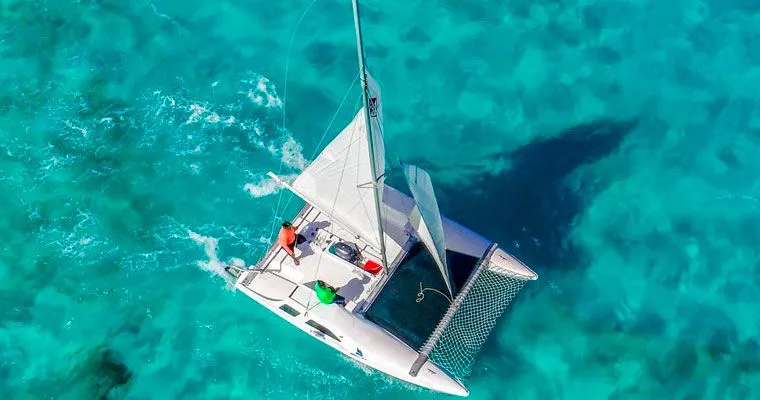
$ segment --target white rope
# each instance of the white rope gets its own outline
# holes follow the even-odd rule
[[[287,95],[287,88],[289,69],[289,64],[294,38],[301,23],[311,8],[318,0],[312,0],[312,2],[305,8],[292,32],[288,48],[285,69],[285,78],[283,94],[282,111],[282,129],[285,130]],[[275,232],[277,220],[279,220],[280,208],[283,193],[280,191],[278,198],[277,206],[275,210],[275,216],[278,218],[273,218],[271,231],[269,241],[271,243]],[[284,157],[280,157],[280,162],[278,170],[278,176],[281,176],[284,164]],[[285,208],[286,208],[290,200],[287,201]]]
[[[293,42],[298,28],[308,12],[311,8],[318,0],[313,0],[306,8],[303,12],[298,21],[291,35],[289,43],[288,51],[286,59],[285,74],[285,81],[283,94],[282,123],[283,127],[285,126],[286,112],[285,105],[287,101],[287,86],[289,69],[289,65],[290,57],[292,49]]]
[[[285,69],[285,80],[283,92],[282,121],[282,128],[285,129],[286,121],[287,91],[288,85],[289,65],[293,44],[297,30],[308,12],[318,0],[312,0],[301,15],[291,35],[289,43]],[[319,152],[320,148],[337,117],[340,111],[343,107],[359,77],[358,73],[347,90],[338,108],[333,115],[329,123],[316,146],[311,158],[313,160]],[[277,229],[276,224],[282,217],[295,194],[290,193],[285,205],[281,208],[284,192],[280,191],[277,204],[272,222],[272,226],[269,239],[270,244]],[[333,223],[333,215],[338,193],[336,193],[331,212],[329,221],[332,226]],[[318,275],[323,252],[320,253],[314,279]],[[284,166],[284,161],[281,157],[277,175],[282,175],[282,171]],[[312,298],[308,298],[306,316],[311,309],[310,304]],[[340,177],[339,186],[344,176],[346,159]]]
[[[438,293],[448,300],[450,305],[453,301],[453,299],[444,293],[434,288],[423,288],[423,285],[421,281],[420,283],[420,291],[417,295],[416,302],[419,303],[423,301],[425,296],[424,293],[427,290],[433,291]]]
[[[289,63],[291,56],[293,44],[297,31],[305,17],[312,7],[318,0],[312,0],[310,4],[305,8],[292,32],[289,43],[285,69],[285,78],[283,94],[282,117],[282,129],[285,130],[286,122],[287,97],[289,74]],[[277,229],[277,223],[282,217],[294,196],[293,193],[289,193],[288,199],[281,208],[284,191],[278,192],[278,199],[272,220],[272,225],[270,230],[269,243],[272,243],[273,238]],[[359,77],[358,73],[347,90],[338,108],[332,117],[315,148],[310,159],[314,159],[318,153],[320,148],[338,115]],[[278,176],[281,176],[284,165],[284,159],[281,157],[278,169]]]

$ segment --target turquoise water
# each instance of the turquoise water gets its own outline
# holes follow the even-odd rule
[[[529,285],[498,324],[467,382],[475,399],[760,399],[760,274],[757,153],[760,149],[760,5],[752,0],[368,1],[364,1],[364,31],[370,66],[384,92],[388,159],[414,162],[431,171],[443,212],[506,246],[538,272],[542,280]],[[364,369],[287,326],[226,285],[214,271],[237,258],[253,264],[267,246],[273,213],[287,203],[264,173],[296,174],[314,156],[326,128],[330,139],[350,118],[357,91],[327,129],[356,73],[351,7],[347,0],[318,0],[294,36],[286,86],[285,66],[292,32],[309,1],[201,0],[107,1],[3,0],[0,4],[0,394],[7,399],[228,399],[444,398]]]

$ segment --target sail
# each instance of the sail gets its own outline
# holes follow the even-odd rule
[[[404,165],[404,172],[419,212],[419,219],[413,217],[410,222],[416,229],[421,240],[433,257],[447,286],[449,293],[453,296],[453,289],[451,281],[451,272],[447,264],[446,253],[446,243],[442,221],[430,177],[426,171],[414,165]]]
[[[378,190],[382,193],[382,175],[384,171],[384,146],[382,138],[382,112],[381,93],[375,81],[368,74],[368,99],[374,149],[374,154],[370,155],[364,108],[360,109],[351,122],[337,136],[295,180],[292,185],[296,192],[308,202],[331,215],[338,224],[346,228],[366,242],[376,248],[381,248],[377,218],[378,211],[374,201],[372,175],[370,157],[374,157],[378,178]]]

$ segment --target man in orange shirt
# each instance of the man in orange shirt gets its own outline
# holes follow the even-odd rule
[[[285,221],[282,225],[278,237],[278,243],[286,252],[286,253],[292,257],[295,265],[298,266],[299,262],[294,252],[297,239],[296,231],[298,227],[292,225],[289,221]]]

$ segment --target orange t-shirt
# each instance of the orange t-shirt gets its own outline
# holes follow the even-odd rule
[[[290,254],[293,255],[293,251],[290,247],[296,240],[296,235],[294,227],[286,228],[282,227],[280,231],[278,237],[278,244],[283,248]]]

